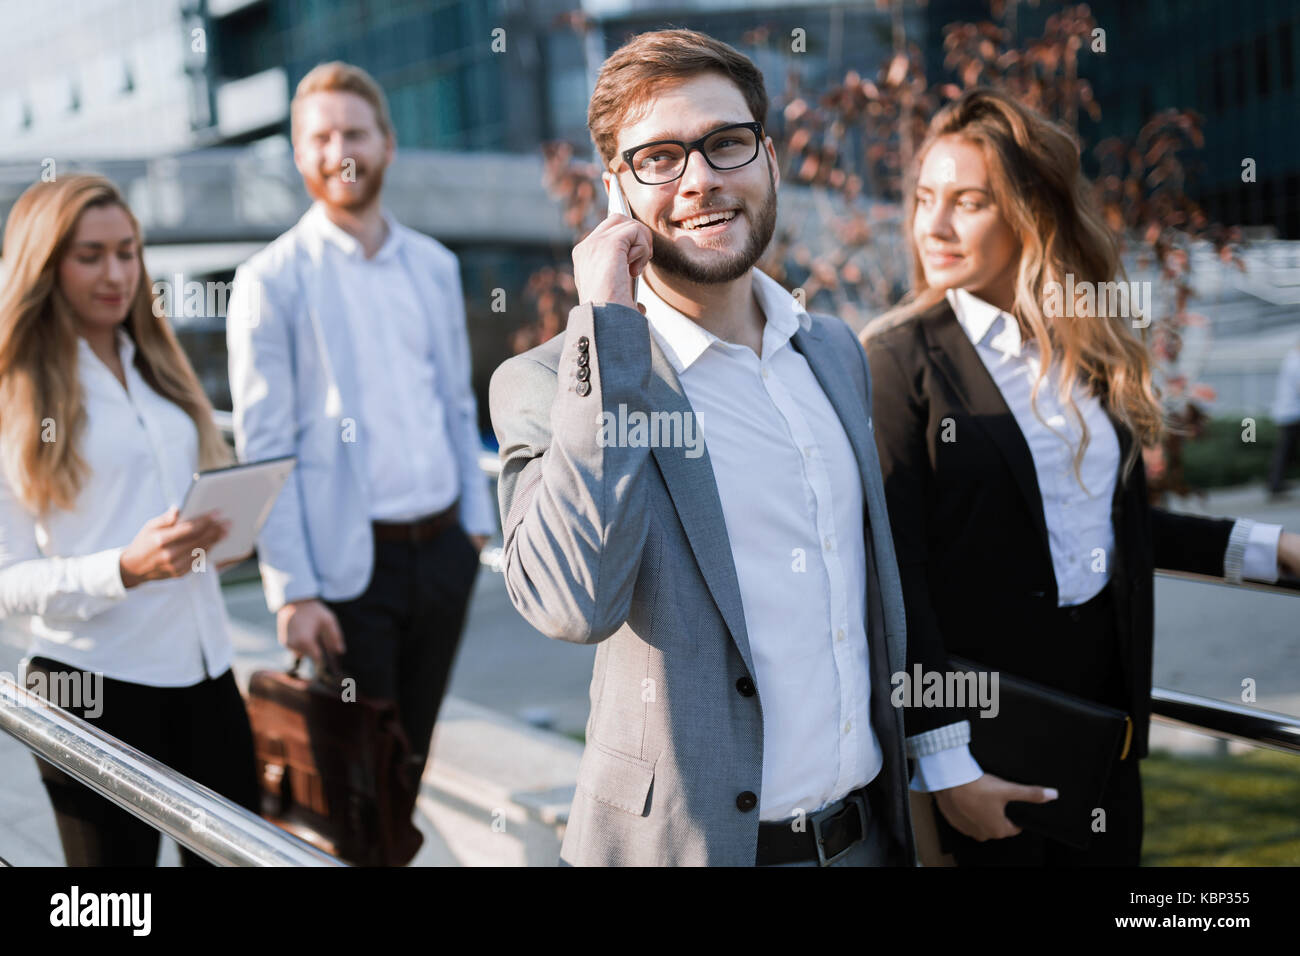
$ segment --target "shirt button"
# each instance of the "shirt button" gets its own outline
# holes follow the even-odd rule
[[[851,721],[846,721],[844,728],[844,733],[849,733],[851,729]]]
[[[736,797],[736,804],[739,810],[743,812],[748,812],[754,809],[757,804],[757,797],[752,791],[743,791]]]
[[[803,453],[806,458],[812,458],[813,450],[811,446],[805,446],[803,449]]]
[[[761,370],[761,376],[764,380],[768,379],[770,375],[770,371],[768,367],[764,366]]]
[[[827,536],[824,540],[824,549],[828,552],[833,551],[834,545],[833,541],[831,537]]]
[[[846,634],[843,628],[837,630],[836,637],[837,642],[843,642],[846,638]]]

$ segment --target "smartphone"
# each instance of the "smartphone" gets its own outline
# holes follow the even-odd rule
[[[632,214],[616,176],[611,175],[610,181],[607,216],[616,213],[632,218],[636,218]],[[637,299],[639,279],[634,277],[632,281],[632,296],[634,303]]]

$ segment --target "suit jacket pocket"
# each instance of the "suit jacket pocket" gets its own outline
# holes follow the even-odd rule
[[[615,751],[588,739],[580,765],[576,786],[595,800],[639,816],[644,815],[654,775],[654,764]]]

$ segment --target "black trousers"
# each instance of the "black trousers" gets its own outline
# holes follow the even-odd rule
[[[253,742],[245,704],[230,669],[223,674],[188,687],[156,687],[103,678],[101,700],[94,702],[99,716],[89,717],[86,706],[64,706],[65,710],[253,812],[260,813]],[[42,759],[36,757],[43,783],[52,804],[67,866],[156,866],[160,841],[159,832]],[[85,672],[48,658],[36,657],[28,664],[28,674],[50,674],[67,673],[79,680]],[[182,846],[180,853],[183,866],[207,866],[205,861]]]
[[[1272,464],[1270,479],[1270,492],[1279,494],[1284,488],[1286,470],[1294,454],[1300,450],[1300,421],[1280,426],[1278,440]]]
[[[463,529],[457,523],[430,541],[416,542],[375,541],[374,571],[369,586],[361,596],[344,602],[326,602],[339,621],[346,647],[341,666],[356,682],[357,695],[395,701],[412,753],[411,772],[417,784],[427,759],[433,727],[448,684],[479,562],[477,552]]]
[[[1143,830],[1143,808],[1138,760],[1131,756],[1113,766],[1100,803],[1105,812],[1106,831],[1092,834],[1089,848],[1081,850],[1023,828],[1017,836],[979,842],[955,830],[936,807],[935,816],[942,847],[953,854],[958,866],[1138,866],[1140,859]],[[1127,711],[1128,707],[1110,587],[1083,605],[1058,609],[1041,637],[1061,649],[1060,658],[1071,663],[1049,679],[1038,673],[1033,679],[1075,695]],[[1069,741],[1061,741],[1060,746],[1069,748]]]

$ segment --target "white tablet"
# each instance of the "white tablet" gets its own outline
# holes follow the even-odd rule
[[[195,474],[180,510],[179,520],[187,520],[215,510],[232,524],[229,534],[215,545],[206,557],[212,565],[246,555],[254,549],[256,540],[279,493],[296,464],[296,456],[286,456],[217,469]]]

